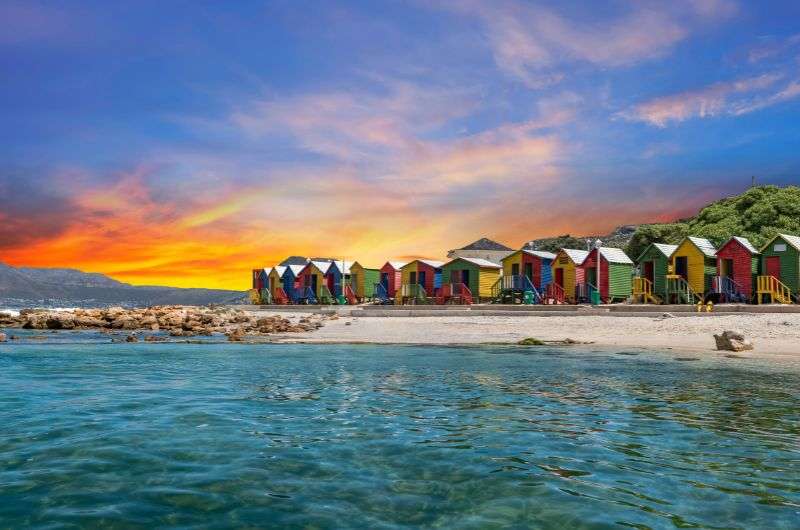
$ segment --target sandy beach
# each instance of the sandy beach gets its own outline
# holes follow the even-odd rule
[[[280,339],[287,341],[346,343],[447,344],[512,343],[528,337],[549,341],[572,339],[582,342],[590,342],[597,346],[704,352],[716,352],[713,334],[732,329],[740,330],[755,344],[755,350],[744,355],[767,355],[800,356],[800,314],[737,314],[739,315],[687,316],[668,318],[609,316],[452,316],[430,317],[343,317],[325,322],[325,327],[310,333],[293,334]]]

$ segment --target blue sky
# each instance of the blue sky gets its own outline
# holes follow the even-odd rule
[[[800,153],[800,2],[711,0],[661,2],[409,1],[331,2],[24,2],[0,0],[0,69],[4,81],[0,85],[0,257],[14,264],[67,265],[105,272],[133,282],[228,286],[246,284],[251,267],[266,265],[288,253],[345,255],[370,262],[413,256],[440,257],[450,248],[487,235],[516,246],[533,237],[604,232],[619,224],[672,219],[690,214],[707,201],[744,189],[754,174],[760,183],[797,183]]]

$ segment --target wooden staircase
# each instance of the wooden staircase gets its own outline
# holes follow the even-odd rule
[[[261,303],[260,300],[260,295],[258,289],[251,289],[249,290],[248,291],[248,299],[251,305],[258,305]]]
[[[792,294],[790,289],[777,278],[773,276],[758,276],[757,281],[757,302],[762,304],[765,297],[769,297],[770,303],[788,304],[792,304]]]
[[[403,284],[397,294],[395,300],[401,305],[406,304],[411,304],[415,305],[420,304],[429,304],[428,296],[423,286],[418,284]]]
[[[269,289],[261,289],[260,294],[260,303],[263,305],[269,305],[273,304],[273,298],[271,293]]]
[[[316,301],[320,304],[334,304],[336,300],[332,293],[326,285],[321,285],[319,288],[319,295]]]
[[[749,301],[745,295],[742,292],[741,286],[731,278],[726,276],[716,276],[712,278],[712,291],[719,296],[720,302],[735,303],[745,303]]]
[[[543,299],[545,304],[553,305],[558,304],[562,304],[566,303],[566,297],[564,289],[553,281],[546,286]]]
[[[455,304],[471,305],[473,302],[472,294],[468,286],[462,283],[456,283],[454,284],[445,284],[436,292],[436,303],[439,305],[443,305],[448,303]]]
[[[344,296],[346,300],[348,305],[358,305],[358,298],[351,284],[345,284],[344,289]]]
[[[687,281],[681,275],[666,275],[666,303],[686,304],[690,304],[694,305],[703,301],[703,296],[694,291]]]
[[[640,277],[634,277],[632,281],[632,295],[634,303],[657,304],[662,304],[662,299],[653,293],[653,282],[646,278]]]
[[[527,275],[513,275],[502,277],[492,286],[492,299],[494,303],[514,303],[518,302],[532,304],[542,303],[543,299],[542,295],[535,287]],[[526,296],[526,292],[531,294]]]
[[[375,283],[374,285],[373,298],[380,303],[383,304],[388,303],[389,299],[388,293],[386,287],[381,283]]]
[[[275,289],[274,303],[281,305],[285,305],[289,304],[289,298],[283,288],[279,287]]]

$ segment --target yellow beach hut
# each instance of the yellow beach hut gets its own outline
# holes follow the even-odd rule
[[[667,294],[669,302],[680,303],[695,303],[703,300],[705,293],[711,289],[711,282],[716,273],[716,250],[713,244],[707,239],[690,236],[684,239],[673,253],[671,259],[672,272],[667,277]]]
[[[577,303],[581,297],[578,288],[585,285],[584,270],[580,267],[588,255],[587,251],[572,249],[560,249],[552,263],[553,287],[552,292],[547,295],[558,301],[564,301],[570,303]]]

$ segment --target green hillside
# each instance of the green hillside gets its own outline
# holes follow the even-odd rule
[[[800,187],[759,186],[750,189],[740,195],[719,200],[703,208],[696,217],[673,223],[640,225],[624,250],[635,260],[651,242],[659,242],[677,244],[680,240],[689,235],[707,238],[718,246],[734,235],[747,237],[758,249],[778,232],[800,235]]]

